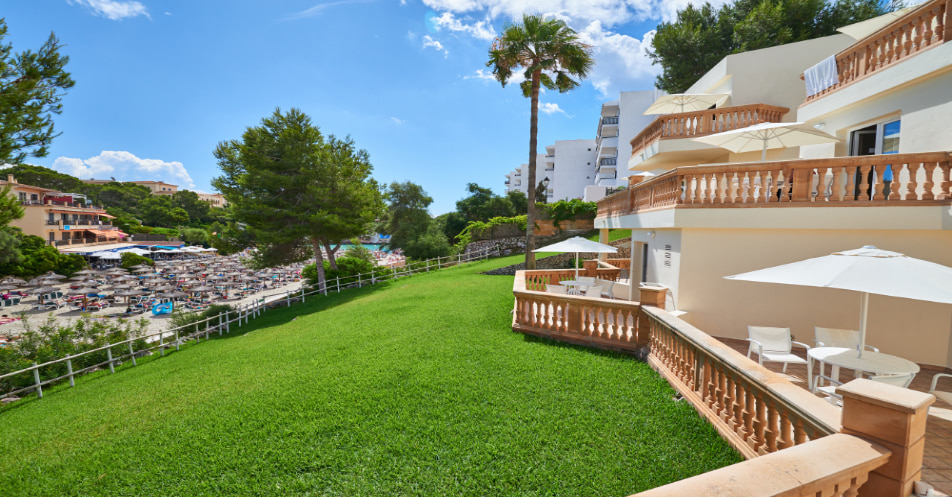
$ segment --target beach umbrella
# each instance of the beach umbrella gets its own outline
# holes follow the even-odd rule
[[[51,292],[59,291],[59,288],[51,286],[39,286],[41,287],[33,288],[32,292],[39,295]]]
[[[96,275],[100,274],[100,271],[91,269],[87,269],[79,271],[73,274],[78,275]]]
[[[866,337],[869,294],[873,294],[941,303],[952,304],[952,268],[931,262],[909,257],[903,254],[879,249],[873,246],[865,246],[860,248],[774,267],[726,277],[725,279],[851,290],[861,293],[860,318],[860,342],[857,356],[862,357]]]
[[[726,149],[736,153],[762,151],[761,160],[765,160],[767,148],[774,149],[835,142],[840,141],[835,137],[806,124],[801,122],[795,123],[762,123],[746,127],[701,137],[692,138],[692,140]]]
[[[659,97],[649,108],[644,111],[643,115],[680,113],[704,110],[708,109],[727,97],[727,94],[670,94]]]
[[[91,293],[97,293],[98,295],[98,291],[96,288],[88,287],[84,287],[69,291],[68,295],[85,295]]]
[[[0,280],[0,284],[14,284],[22,286],[27,284],[27,281],[17,277],[8,276]]]
[[[540,248],[534,250],[533,252],[574,252],[576,261],[581,253],[617,253],[617,248],[604,244],[576,236],[560,242]],[[575,263],[576,281],[578,280],[578,265]]]
[[[21,287],[20,285],[8,284],[0,284],[0,292],[5,292],[19,289]]]

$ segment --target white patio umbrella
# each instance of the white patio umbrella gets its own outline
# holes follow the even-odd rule
[[[818,130],[802,122],[795,123],[763,123],[706,136],[694,138],[692,140],[726,149],[736,153],[749,152],[761,150],[762,154],[761,160],[765,160],[767,148],[772,149],[835,142],[840,141],[833,136]]]
[[[952,304],[952,268],[926,261],[909,257],[899,253],[879,249],[873,246],[865,246],[859,249],[835,253],[825,256],[774,267],[726,277],[726,279],[852,290],[861,292],[860,337],[858,356],[862,357],[866,336],[869,294],[874,294],[941,303]]]
[[[688,112],[703,110],[707,109],[726,98],[729,94],[670,94],[662,96],[655,101],[649,108],[644,111],[643,115],[666,114]]]
[[[574,252],[576,255],[575,259],[579,259],[579,253],[617,253],[617,248],[576,236],[560,242],[533,250],[533,252]],[[578,280],[578,266],[576,262],[575,266],[576,280]]]

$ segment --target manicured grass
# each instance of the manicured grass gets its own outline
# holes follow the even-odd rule
[[[0,495],[79,495],[546,495],[623,496],[739,461],[739,457],[687,403],[673,401],[674,392],[650,367],[629,357],[525,337],[511,332],[512,278],[475,274],[520,260],[516,256],[311,300],[295,307],[270,311],[250,326],[113,375],[101,374],[0,413]]]

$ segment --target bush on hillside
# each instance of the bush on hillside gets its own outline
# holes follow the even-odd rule
[[[358,238],[350,241],[351,245],[343,254],[342,257],[354,258],[366,261],[372,265],[375,264],[375,258],[371,250],[362,245]]]
[[[173,328],[191,325],[198,323],[195,327],[190,327],[183,330],[184,334],[205,330],[211,327],[218,325],[218,319],[214,319],[208,320],[208,318],[217,318],[220,314],[223,322],[232,319],[236,319],[238,315],[236,310],[232,306],[223,304],[215,304],[200,312],[174,312],[170,318],[170,327]]]
[[[94,320],[84,314],[81,318],[66,325],[59,325],[51,315],[40,327],[32,327],[27,316],[23,316],[24,330],[20,339],[5,347],[0,347],[0,375],[28,367],[34,363],[43,363],[126,340],[143,334],[148,326],[148,321],[144,319],[133,321],[123,319],[115,320]],[[76,371],[108,360],[106,350],[97,352],[72,359],[72,369]],[[22,388],[34,383],[33,374],[26,374],[0,380],[0,392]],[[61,376],[67,373],[66,362],[42,368],[40,371],[41,381]],[[127,345],[122,345],[113,349],[114,357],[128,353]],[[145,340],[136,340],[133,344],[135,351],[146,347]]]
[[[382,273],[379,268],[375,268],[372,263],[362,259],[351,257],[341,257],[336,259],[338,269],[332,270],[328,261],[324,261],[325,275],[328,284],[338,278],[349,283],[351,279],[356,279],[356,275],[363,274],[369,277],[370,273]],[[309,285],[314,286],[318,284],[317,270],[316,265],[313,263],[304,267],[301,274],[303,278],[307,280]]]
[[[19,260],[6,264],[0,265],[0,275],[13,275],[23,278],[31,278],[52,271],[65,276],[70,276],[86,266],[85,260],[79,254],[65,254],[60,252],[41,238],[36,236],[24,235],[18,232],[15,236],[18,244],[17,249],[21,256]]]

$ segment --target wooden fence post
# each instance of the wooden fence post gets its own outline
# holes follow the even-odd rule
[[[340,279],[339,275],[336,279],[336,283],[337,293],[340,293]]]
[[[164,332],[160,332],[159,337],[160,335],[160,342],[159,346],[160,354],[161,357],[164,357],[164,349],[165,351],[164,342]]]
[[[127,342],[129,351],[130,352],[130,356],[134,367],[137,366],[134,349],[133,348],[132,342],[130,341],[131,342]]]
[[[179,339],[180,337],[178,328],[176,328],[175,333],[175,345],[176,351],[180,351],[180,341]]]
[[[305,289],[302,283],[301,290],[301,302],[304,303],[305,303]]]
[[[34,369],[33,368],[35,383],[35,388],[37,392],[38,398],[42,398],[43,396],[41,383],[40,376],[38,370],[39,369],[34,366],[38,366],[36,362],[33,363]]]
[[[66,362],[69,379],[70,387],[75,387],[73,371],[71,361],[71,356],[67,354],[67,360]]]
[[[218,330],[219,336],[222,336],[223,330],[223,321],[222,314],[219,314],[218,318]]]
[[[111,348],[106,348],[110,372],[114,374],[115,373],[113,359],[111,351]]]

